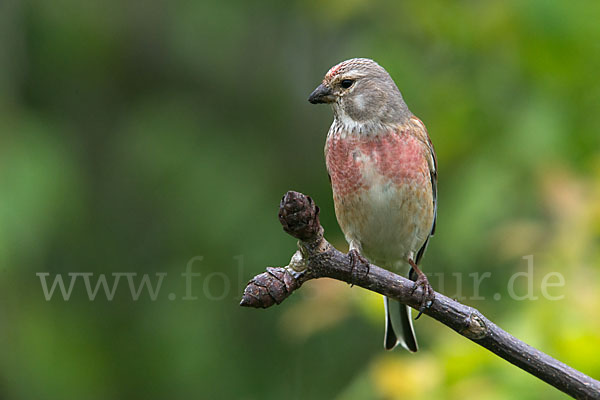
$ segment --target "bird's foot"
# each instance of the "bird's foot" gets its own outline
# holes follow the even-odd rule
[[[415,320],[419,318],[422,314],[424,310],[430,307],[433,303],[435,299],[435,292],[431,286],[425,274],[421,271],[413,260],[409,260],[412,270],[409,276],[415,283],[411,292],[412,295],[420,287],[422,290],[422,296],[419,309],[419,313],[415,319]],[[414,274],[417,274],[415,279]]]
[[[365,267],[366,271],[364,278],[369,274],[370,270],[370,263],[365,257],[361,255],[359,251],[355,249],[351,249],[348,253],[350,260],[351,269],[351,273],[354,279],[355,271],[360,269],[360,267]],[[352,282],[351,287],[355,284]]]

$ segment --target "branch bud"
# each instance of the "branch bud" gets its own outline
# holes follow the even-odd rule
[[[278,216],[285,232],[300,240],[305,241],[315,237],[320,231],[321,227],[318,216],[319,212],[319,208],[309,196],[293,191],[288,191],[282,199],[281,202]]]

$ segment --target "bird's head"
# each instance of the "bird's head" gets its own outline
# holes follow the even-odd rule
[[[388,124],[401,122],[411,115],[397,87],[387,71],[373,60],[364,58],[354,58],[337,64],[328,71],[322,82],[311,94],[308,99],[312,104],[328,103],[333,106],[335,118],[347,125],[378,123]]]

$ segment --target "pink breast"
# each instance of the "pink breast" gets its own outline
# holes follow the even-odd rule
[[[328,138],[326,146],[327,148],[326,162],[334,193],[336,195],[345,197],[347,194],[355,192],[362,187],[365,183],[362,178],[361,167],[362,162],[357,159],[358,151],[360,151],[360,142],[357,136],[342,138],[338,135],[333,135]]]
[[[412,135],[404,132],[372,136],[358,135],[348,135],[344,138],[339,135],[331,135],[327,141],[327,152],[326,161],[335,195],[343,197],[354,193],[363,188],[368,188],[374,182],[369,182],[364,176],[365,163],[370,163],[381,176],[388,178],[394,183],[399,185],[410,182],[424,183],[429,180],[429,168],[425,157],[426,151],[424,144]]]

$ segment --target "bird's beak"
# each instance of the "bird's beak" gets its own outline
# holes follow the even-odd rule
[[[332,103],[335,99],[330,88],[323,84],[321,84],[309,95],[308,101],[313,104],[324,103]]]

